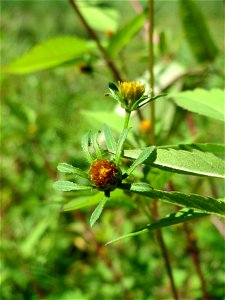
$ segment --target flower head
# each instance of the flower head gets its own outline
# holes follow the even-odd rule
[[[93,183],[98,190],[103,191],[111,191],[115,190],[119,183],[121,183],[122,179],[122,174],[120,169],[112,160],[104,159],[98,159],[94,162],[93,162],[90,168],[89,172],[89,176],[91,183]]]
[[[131,81],[133,82],[119,82],[119,86],[118,88],[121,96],[124,100],[127,105],[130,106],[130,104],[134,104],[133,103],[141,98],[145,91],[145,86],[140,83],[141,82],[137,82]]]

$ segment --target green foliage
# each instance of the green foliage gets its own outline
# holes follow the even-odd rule
[[[149,143],[152,123],[147,105],[131,115],[129,135],[127,130],[121,136],[119,146],[117,142],[124,127],[124,115],[110,98],[104,97],[108,81],[121,82],[108,66],[113,63],[122,78],[148,84],[148,64],[146,41],[146,1],[139,1],[140,7],[135,2],[86,0],[76,2],[89,25],[95,30],[106,56],[102,55],[97,46],[67,1],[58,1],[53,4],[47,1],[3,1],[1,7],[2,24],[1,45],[2,64],[1,89],[1,173],[1,279],[1,299],[110,299],[162,299],[173,298],[155,233],[161,229],[168,252],[174,278],[180,297],[190,299],[203,299],[201,282],[193,262],[192,252],[202,257],[200,267],[210,299],[224,299],[224,240],[220,232],[224,215],[224,187],[223,183],[225,146],[222,134],[224,113],[222,100],[223,92],[223,16],[222,1],[193,2],[187,1],[155,1],[154,59],[155,67],[155,94],[167,93],[169,97],[155,99],[156,115],[154,122],[156,147]],[[115,153],[123,174],[123,182],[111,194],[105,206],[104,191],[99,191],[89,183],[89,166],[98,156],[115,159]],[[123,242],[105,246],[105,242],[123,239],[127,237],[136,237]],[[151,210],[155,203],[157,198],[158,216],[153,218]],[[190,6],[184,11],[188,18],[179,14],[179,6]],[[185,37],[180,22],[184,23]],[[197,67],[192,52],[198,62]]]
[[[172,148],[164,149],[160,148],[156,149],[156,159],[153,163],[147,159],[144,163],[148,165],[152,165],[155,167],[160,168],[167,171],[184,174],[209,176],[212,177],[225,178],[225,164],[224,160],[216,156],[211,153],[199,151],[198,148],[198,144],[193,144],[190,150],[193,151],[181,150],[176,150]],[[137,150],[125,150],[123,155],[127,158],[136,159],[140,154],[142,150],[135,149]],[[213,148],[213,145],[210,146]]]
[[[56,37],[50,40],[44,42],[36,46],[15,61],[8,65],[3,68],[4,72],[15,74],[22,74],[29,73],[57,66],[68,61],[81,58],[84,54],[89,52],[93,48],[93,44],[80,38],[71,36],[63,36],[61,37]]]
[[[208,90],[200,89],[196,89],[191,91],[185,91],[178,93],[170,95],[174,100],[177,105],[189,111],[197,113],[220,121],[225,122],[225,114],[224,97],[225,95],[223,90],[217,89]]]
[[[218,53],[217,47],[215,44],[207,26],[205,19],[200,9],[197,4],[194,0],[180,0],[180,10],[182,21],[186,36],[188,42],[193,53],[199,62],[213,61],[216,57]]]

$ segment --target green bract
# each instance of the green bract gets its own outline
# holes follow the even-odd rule
[[[156,96],[152,97],[150,95],[151,90],[148,94],[145,94],[145,85],[143,85],[139,82],[135,82],[133,81],[131,82],[118,82],[118,88],[114,83],[110,82],[109,82],[108,86],[109,86],[110,93],[106,94],[106,96],[110,96],[116,100],[121,106],[123,108],[128,112],[130,112],[136,110],[140,108],[144,105],[160,97],[165,96],[165,94],[160,94]]]

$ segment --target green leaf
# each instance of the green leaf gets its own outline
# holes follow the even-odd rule
[[[109,199],[106,197],[104,197],[99,203],[98,205],[92,214],[90,220],[90,226],[93,227],[93,226],[99,218],[107,201]]]
[[[59,163],[57,167],[57,168],[60,172],[67,173],[72,174],[70,173],[77,175],[81,177],[89,179],[88,178],[88,174],[84,171],[78,168],[66,163]]]
[[[75,183],[68,181],[56,181],[53,185],[54,189],[58,190],[59,191],[65,191],[82,190],[91,190],[94,188],[89,185],[83,185]]]
[[[218,53],[217,47],[215,44],[209,31],[204,17],[198,5],[192,0],[180,0],[180,10],[183,26],[186,36],[188,42],[193,53],[199,62],[211,61],[215,59]]]
[[[143,26],[144,22],[146,18],[146,13],[141,13],[143,14],[139,14],[127,22],[124,27],[120,28],[117,33],[113,36],[107,48],[107,52],[110,57],[113,57],[117,55],[123,48],[123,47],[127,45],[131,39]]]
[[[90,137],[90,131],[82,137],[81,141],[81,145],[84,152],[89,163],[91,164],[94,160],[94,159],[90,153],[89,151]]]
[[[123,145],[131,128],[126,128],[128,129],[124,129],[121,133],[118,141],[117,146],[116,152],[115,159],[116,164],[119,163],[123,147]]]
[[[121,236],[106,243],[106,245],[131,237],[132,237],[145,233],[149,232],[149,231],[158,229],[164,227],[174,225],[174,224],[178,224],[203,217],[208,215],[209,214],[198,212],[196,212],[192,209],[188,209],[184,208],[186,209],[182,209],[175,213],[173,213],[151,224],[146,225],[145,227],[134,232]]]
[[[186,194],[179,192],[169,192],[158,190],[153,189],[149,184],[143,183],[136,183],[134,184],[124,184],[120,187],[124,190],[128,190],[135,193],[151,198],[156,199],[160,199],[166,202],[184,207],[201,211],[205,213],[212,214],[225,217],[225,200],[221,199],[217,199],[210,197],[205,197],[200,195],[194,194]]]
[[[89,195],[81,196],[78,197],[70,201],[63,206],[63,211],[68,211],[82,209],[80,208],[92,206],[98,204],[102,198],[102,192],[99,192],[95,194],[91,193]]]
[[[98,159],[102,159],[103,157],[103,155],[99,146],[98,141],[99,132],[90,132],[90,138],[93,145],[93,147],[95,151],[96,155]]]
[[[118,12],[114,9],[107,7],[99,7],[93,6],[88,2],[82,1],[78,1],[77,4],[83,16],[91,27],[96,30],[105,32],[109,31],[113,31],[113,32],[117,29],[118,25],[118,16],[119,18]]]
[[[195,150],[199,150],[203,152],[209,152],[213,154],[221,154],[225,155],[225,145],[223,144],[202,143],[200,143],[196,144],[192,143],[193,144],[181,144],[173,145],[159,146],[157,147],[161,149],[166,148],[170,148],[178,150],[185,150],[190,151]]]
[[[126,172],[126,176],[128,176],[134,171],[137,166],[143,163],[147,158],[149,163],[151,160],[152,162],[154,161],[156,157],[155,148],[154,146],[151,147],[145,148],[140,154],[137,158],[128,169]]]
[[[23,74],[43,70],[48,68],[57,66],[68,61],[78,58],[82,56],[93,48],[93,44],[82,39],[77,37],[67,36],[63,36],[53,38],[35,46],[26,53],[13,62],[3,68],[2,71],[4,72],[16,74]]]
[[[144,163],[147,165],[151,165],[158,168],[168,171],[176,173],[186,174],[193,175],[208,176],[212,177],[225,178],[225,162],[220,158],[210,153],[197,150],[190,151],[180,150],[171,149],[171,148],[166,149],[162,149],[158,148],[156,151],[156,159],[153,163],[147,159]],[[140,154],[142,150],[124,150],[124,157],[133,159],[137,159]]]
[[[108,83],[109,89],[112,89],[110,90],[114,91],[118,92],[119,91],[118,88],[114,83],[110,82]]]
[[[116,152],[116,146],[117,148],[116,142],[114,138],[110,129],[107,124],[103,124],[103,128],[105,139],[106,145],[109,152]]]
[[[197,88],[197,89],[189,91],[179,92],[181,93],[170,94],[169,97],[172,97],[176,104],[181,107],[187,110],[218,120],[225,122],[225,117],[224,90],[218,89],[206,90]]]

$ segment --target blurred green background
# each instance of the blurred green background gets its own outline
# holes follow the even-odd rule
[[[92,56],[86,55],[79,61],[56,68],[19,76],[7,74],[1,74],[1,192],[1,299],[52,299],[56,300],[71,299],[136,299],[171,299],[169,283],[159,248],[152,233],[131,239],[105,247],[104,245],[108,240],[141,227],[149,221],[131,204],[115,201],[108,205],[97,225],[91,230],[88,222],[91,212],[90,208],[77,212],[61,212],[64,196],[53,190],[52,184],[58,177],[56,167],[59,162],[66,162],[83,167],[87,167],[80,145],[80,138],[91,127],[101,128],[101,122],[94,122],[83,111],[112,111],[116,104],[104,95],[107,91],[107,83],[114,80],[110,72],[98,53]],[[191,51],[184,33],[179,8],[179,1],[155,1],[155,23],[156,85],[161,85],[176,76],[180,70],[186,70],[190,68],[206,68],[207,72],[199,73],[185,78],[177,83],[175,89],[192,89],[198,87],[209,89],[214,87],[223,88],[223,61],[224,33],[222,29],[224,25],[224,14],[223,1],[197,1],[220,53],[215,62],[198,62]],[[66,35],[75,35],[85,39],[89,37],[77,16],[73,12],[67,1],[1,1],[1,64],[6,65],[37,44],[55,36]],[[207,288],[213,299],[224,299],[224,241],[214,225],[216,221],[211,217],[190,224],[195,232],[200,250],[203,272],[207,282]],[[200,283],[189,255],[189,250],[181,225],[163,229],[164,235],[169,251],[176,284],[180,293],[180,299],[202,299]],[[147,55],[146,32],[142,29],[130,42],[115,60],[124,77],[130,80],[145,78],[148,60]],[[88,3],[99,7],[109,6],[113,11],[113,28],[96,31],[104,45],[109,40],[111,29],[115,31],[136,15],[139,6],[146,7],[146,1],[93,1]],[[192,115],[197,128],[198,142],[223,142],[221,134],[224,129],[220,123],[196,115]],[[161,142],[166,144],[189,141],[190,135],[184,122],[175,132]],[[176,189],[190,192],[190,179],[182,175],[175,175]],[[208,194],[209,184],[202,182],[199,189],[203,193]],[[215,181],[216,191],[221,197],[221,181]],[[164,204],[159,208],[164,212],[169,211],[170,206]],[[183,111],[178,109],[176,113],[178,120],[184,116]]]

